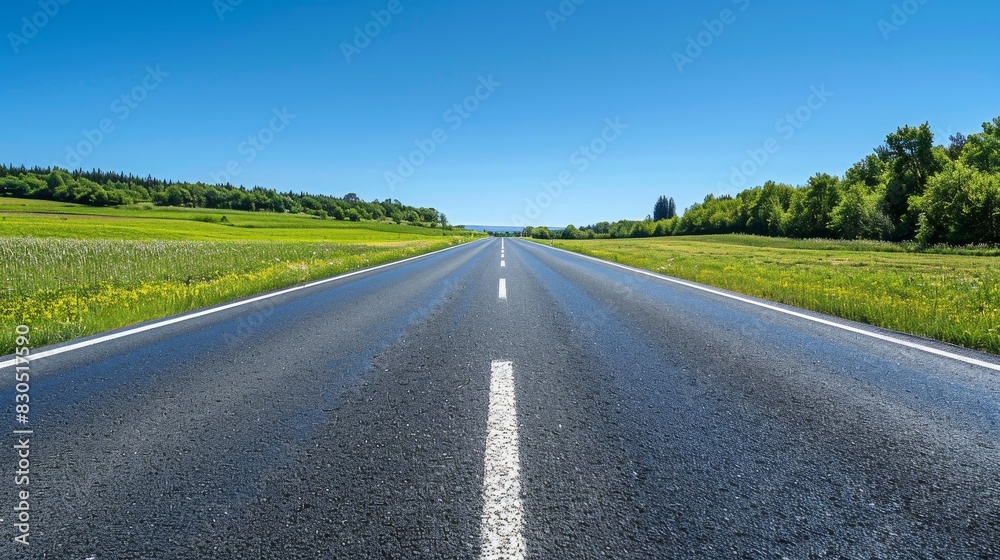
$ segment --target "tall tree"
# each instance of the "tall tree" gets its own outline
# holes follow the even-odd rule
[[[803,232],[805,237],[825,237],[831,234],[830,224],[833,210],[840,203],[841,195],[841,186],[838,178],[825,173],[820,173],[810,178],[804,192],[803,208],[806,225]]]
[[[673,199],[665,196],[660,196],[655,203],[652,218],[653,221],[657,221],[672,218],[676,216],[676,206]]]
[[[850,184],[859,183],[863,183],[868,187],[873,188],[881,184],[888,164],[877,154],[870,154],[864,159],[854,164],[845,174],[845,182]]]
[[[961,155],[963,162],[981,171],[988,173],[1000,173],[1000,116],[990,122],[983,123],[983,133],[973,135],[968,138]]]
[[[831,224],[830,229],[835,236],[843,239],[878,238],[875,226],[878,215],[878,193],[872,193],[864,183],[859,182],[845,188],[842,194],[840,203],[834,208],[831,214]]]
[[[777,236],[783,234],[782,227],[795,190],[792,186],[768,181],[764,185],[743,191],[737,197],[739,208],[739,219],[741,227],[740,232],[753,234]]]
[[[947,150],[949,157],[953,160],[958,160],[968,140],[966,136],[960,132],[949,136],[949,146]]]
[[[889,179],[884,201],[885,213],[892,219],[897,228],[896,237],[902,239],[910,238],[915,234],[917,215],[909,212],[910,197],[922,195],[930,177],[939,171],[944,164],[935,156],[933,145],[933,133],[927,122],[917,127],[905,126],[887,136],[885,144],[877,150],[880,157],[889,163]]]

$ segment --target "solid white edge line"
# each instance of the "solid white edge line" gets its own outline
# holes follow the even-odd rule
[[[499,299],[506,299],[507,295],[506,284],[505,279],[501,278],[499,281]]]
[[[524,511],[521,493],[519,444],[515,389],[512,362],[495,360],[491,364],[488,418],[484,460],[481,526],[482,551],[480,557],[486,559],[523,559],[526,552],[524,532]]]
[[[36,353],[30,354],[26,357],[32,361],[95,345],[174,324],[205,316],[294,292],[314,287],[362,274],[398,265],[468,245],[476,241],[472,241],[416,256],[371,267],[312,282],[307,284],[287,288],[238,301],[160,321],[132,329]],[[0,369],[15,366],[17,358],[0,362]]]
[[[982,367],[996,371],[1000,371],[1000,365],[968,357],[882,334],[812,316],[747,298],[727,293],[690,282],[590,256],[558,248],[537,244],[537,245],[593,261],[612,266],[712,294],[821,324],[899,345],[943,357]]]

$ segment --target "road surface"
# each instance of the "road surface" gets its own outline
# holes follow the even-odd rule
[[[99,336],[30,362],[30,423],[16,424],[14,370],[4,357],[0,393],[6,412],[0,500],[1,558],[116,559],[143,558],[1000,558],[1000,370],[995,357],[671,281],[520,240],[490,239],[218,311],[102,341]],[[14,542],[21,490],[29,490],[29,546]],[[30,485],[14,485],[20,452],[30,448]]]

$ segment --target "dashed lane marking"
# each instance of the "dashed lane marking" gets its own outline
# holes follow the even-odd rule
[[[491,370],[488,419],[484,464],[481,528],[482,550],[481,559],[506,559],[521,560],[525,557],[524,512],[521,494],[519,446],[513,367],[511,361],[491,361]]]

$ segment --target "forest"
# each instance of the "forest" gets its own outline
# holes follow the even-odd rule
[[[273,189],[258,187],[250,189],[229,184],[219,185],[167,181],[148,176],[144,178],[99,170],[85,171],[81,170],[69,171],[59,168],[19,167],[0,165],[0,195],[79,203],[94,206],[115,206],[147,203],[159,206],[168,206],[310,214],[322,218],[356,221],[365,220],[383,220],[435,227],[448,227],[447,217],[433,208],[421,208],[404,205],[398,200],[364,202],[353,192],[341,198],[331,196],[289,192],[281,193]]]
[[[639,221],[602,222],[579,228],[572,225],[554,233],[545,228],[525,228],[524,236],[575,239],[738,233],[777,237],[860,239],[958,245],[1000,244],[1000,117],[982,125],[982,132],[966,136],[962,132],[949,137],[949,145],[936,145],[929,124],[903,127],[888,135],[883,143],[840,176],[819,172],[800,187],[770,181],[734,195],[712,195],[684,210],[683,215],[662,218],[664,197],[657,201],[654,215]]]

